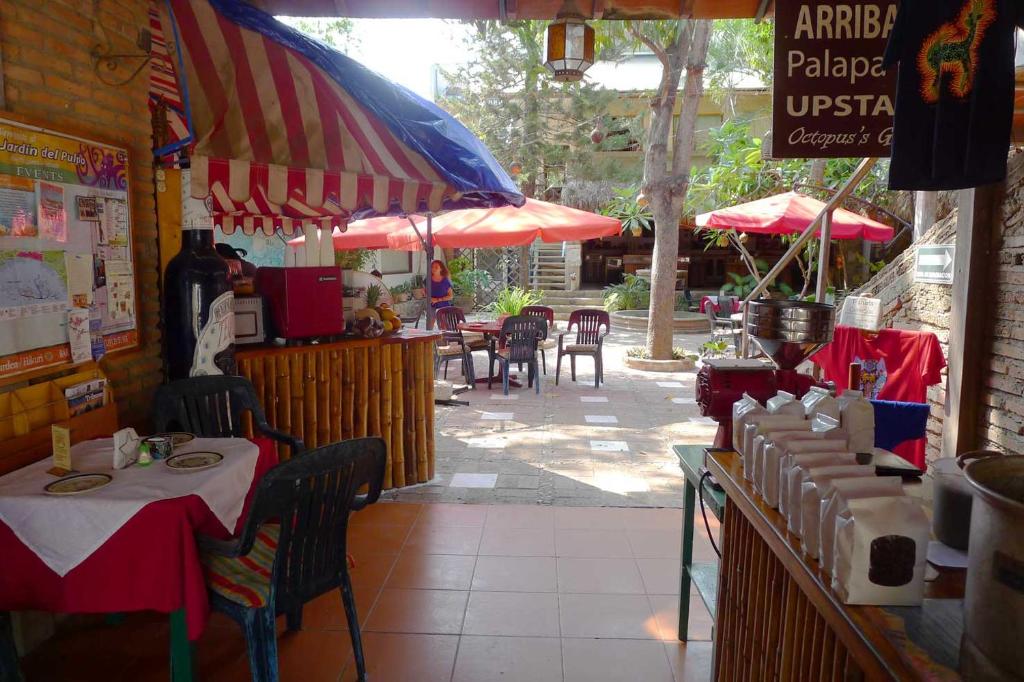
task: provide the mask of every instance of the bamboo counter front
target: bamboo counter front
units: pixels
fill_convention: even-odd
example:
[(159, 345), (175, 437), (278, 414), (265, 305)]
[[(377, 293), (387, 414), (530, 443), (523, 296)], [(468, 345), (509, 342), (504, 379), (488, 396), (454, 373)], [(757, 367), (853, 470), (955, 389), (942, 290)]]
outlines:
[(379, 436), (386, 440), (388, 456), (384, 484), (387, 489), (427, 482), (433, 478), (435, 464), (434, 425), (433, 362), (434, 343), (439, 334), (420, 330), (403, 330), (391, 335), (373, 339), (351, 339), (330, 343), (289, 347), (262, 346), (239, 349), (237, 356), (239, 373), (252, 381), (271, 426), (301, 439), (308, 449), (351, 438)]
[(705, 463), (726, 492), (715, 630), (715, 680), (746, 682), (750, 680), (776, 680), (788, 682), (838, 682), (850, 680), (914, 680), (949, 681), (961, 679), (957, 673), (962, 622), (964, 571), (943, 569), (927, 580), (923, 605), (907, 607), (846, 606), (831, 589), (830, 577), (811, 559), (803, 554), (798, 537), (788, 531), (785, 517), (766, 505), (744, 478), (739, 454), (732, 451), (710, 449)]

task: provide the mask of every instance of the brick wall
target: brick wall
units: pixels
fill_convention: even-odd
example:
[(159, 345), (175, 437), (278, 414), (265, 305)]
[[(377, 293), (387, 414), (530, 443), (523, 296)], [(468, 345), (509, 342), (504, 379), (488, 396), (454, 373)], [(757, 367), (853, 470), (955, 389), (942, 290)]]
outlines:
[[(2, 49), (5, 110), (45, 126), (115, 143), (131, 150), (133, 171), (131, 177), (134, 256), (138, 288), (140, 347), (104, 359), (100, 364), (112, 381), (123, 425), (138, 425), (145, 419), (150, 394), (161, 381), (157, 225), (150, 146), (150, 118), (147, 106), (148, 70), (144, 69), (129, 84), (117, 87), (103, 84), (94, 72), (90, 51), (99, 41), (93, 25), (93, 0), (0, 0), (0, 45)], [(138, 28), (147, 27), (147, 0), (99, 0), (96, 18), (110, 40), (114, 53), (134, 53)], [(119, 80), (127, 75), (124, 66), (107, 78)], [(134, 69), (138, 61), (128, 61), (128, 69)]]
[[(981, 361), (988, 367), (982, 399), (983, 407), (978, 426), (982, 447), (991, 447), (1009, 453), (1024, 454), (1024, 311), (1024, 162), (1024, 154), (1015, 154), (1011, 159), (1006, 193), (993, 242), (993, 257), (989, 297), (991, 318), (986, 329), (975, 330), (988, 338), (990, 351)], [(951, 302), (951, 286), (913, 283), (916, 248), (911, 247), (883, 270), (857, 293), (881, 298), (885, 325), (898, 328), (934, 332), (947, 353)], [(928, 427), (928, 460), (936, 458), (940, 454), (942, 422), (945, 410), (945, 378), (943, 383), (929, 389), (928, 399), (931, 404), (931, 416)], [(930, 228), (919, 244), (955, 244), (956, 211)]]

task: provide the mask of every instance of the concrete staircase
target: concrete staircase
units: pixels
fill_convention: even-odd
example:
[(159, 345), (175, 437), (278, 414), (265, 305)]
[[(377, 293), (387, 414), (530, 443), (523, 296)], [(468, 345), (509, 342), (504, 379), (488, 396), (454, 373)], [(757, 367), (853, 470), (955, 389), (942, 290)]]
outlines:
[(583, 290), (575, 291), (553, 290), (541, 290), (543, 298), (541, 304), (552, 307), (555, 312), (556, 320), (566, 321), (572, 311), (581, 308), (591, 308), (604, 309), (604, 302), (601, 290)]
[(539, 290), (566, 290), (568, 283), (561, 243), (546, 243), (538, 241), (533, 244), (531, 257), (529, 283), (531, 288)]

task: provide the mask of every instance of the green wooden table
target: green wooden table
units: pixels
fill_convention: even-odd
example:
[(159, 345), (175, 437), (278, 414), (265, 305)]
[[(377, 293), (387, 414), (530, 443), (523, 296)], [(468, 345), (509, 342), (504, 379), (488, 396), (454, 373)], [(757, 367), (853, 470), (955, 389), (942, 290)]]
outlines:
[[(679, 641), (687, 641), (690, 587), (694, 585), (713, 619), (715, 618), (719, 567), (717, 562), (693, 563), (693, 538), (698, 485), (701, 477), (700, 470), (703, 465), (705, 452), (709, 446), (695, 445), (675, 445), (671, 447), (677, 457), (685, 478), (684, 511), (682, 530), (680, 599), (678, 637)], [(705, 509), (721, 521), (726, 497), (724, 492), (716, 491), (706, 479), (703, 486), (703, 497)]]

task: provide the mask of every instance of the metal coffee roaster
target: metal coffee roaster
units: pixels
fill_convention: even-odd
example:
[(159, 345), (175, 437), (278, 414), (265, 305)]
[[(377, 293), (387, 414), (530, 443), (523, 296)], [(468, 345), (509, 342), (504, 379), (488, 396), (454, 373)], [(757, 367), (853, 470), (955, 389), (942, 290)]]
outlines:
[(713, 447), (732, 449), (732, 405), (746, 393), (763, 403), (780, 391), (788, 391), (800, 398), (813, 386), (818, 384), (813, 377), (795, 371), (801, 363), (832, 340), (835, 321), (835, 306), (789, 300), (763, 300), (750, 303), (746, 327), (750, 337), (769, 360), (707, 360), (698, 374), (696, 385), (696, 401), (703, 415), (715, 419), (719, 425)]

